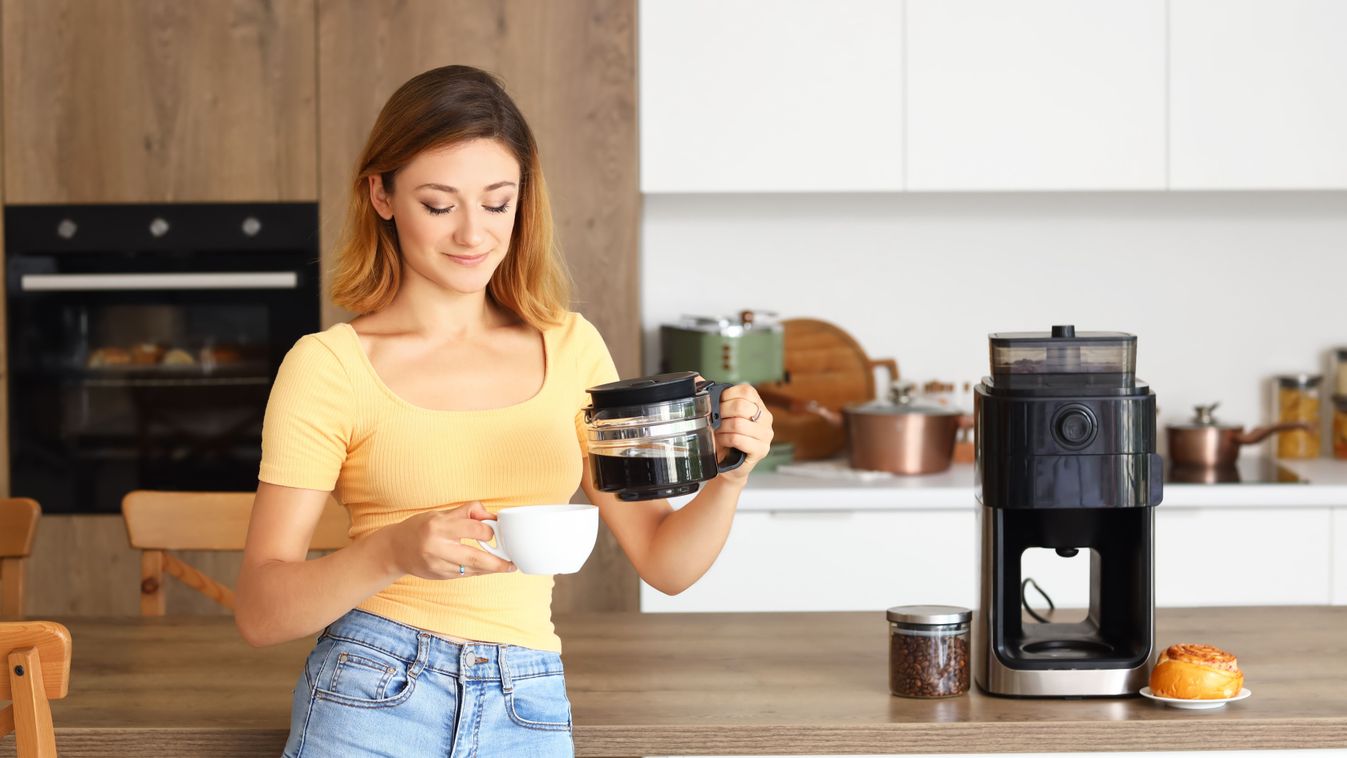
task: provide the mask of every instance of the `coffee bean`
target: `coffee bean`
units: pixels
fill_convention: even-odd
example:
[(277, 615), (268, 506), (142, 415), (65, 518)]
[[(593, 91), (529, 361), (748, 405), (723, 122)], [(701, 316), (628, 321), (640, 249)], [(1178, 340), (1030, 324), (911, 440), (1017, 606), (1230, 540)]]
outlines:
[(902, 629), (892, 628), (890, 639), (890, 687), (893, 694), (907, 697), (926, 698), (952, 697), (966, 693), (969, 687), (969, 645), (966, 631), (937, 636), (920, 636), (905, 633)]

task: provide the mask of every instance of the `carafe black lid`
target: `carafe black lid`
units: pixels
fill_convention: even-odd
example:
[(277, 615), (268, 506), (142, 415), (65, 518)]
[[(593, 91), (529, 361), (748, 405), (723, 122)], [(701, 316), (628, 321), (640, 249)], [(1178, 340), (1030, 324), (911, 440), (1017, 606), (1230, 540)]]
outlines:
[(619, 381), (588, 388), (594, 410), (656, 404), (673, 400), (693, 398), (697, 391), (697, 373), (692, 371), (681, 371)]

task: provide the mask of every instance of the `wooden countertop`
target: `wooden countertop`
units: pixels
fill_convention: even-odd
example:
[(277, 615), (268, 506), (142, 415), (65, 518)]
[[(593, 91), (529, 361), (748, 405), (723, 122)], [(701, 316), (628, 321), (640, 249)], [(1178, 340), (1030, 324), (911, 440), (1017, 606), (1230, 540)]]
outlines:
[[(1013, 752), (1347, 747), (1347, 606), (1160, 610), (1159, 643), (1203, 640), (1236, 652), (1253, 697), (1214, 711), (1180, 711), (1135, 698), (1066, 701), (1002, 699), (975, 692), (951, 700), (925, 701), (892, 697), (887, 690), (887, 627), (882, 613), (647, 614), (587, 614), (558, 618), (574, 718), (577, 756), (616, 756), (695, 754)], [(290, 692), (311, 642), (307, 640), (259, 650), (246, 647), (225, 617), (66, 619), (75, 643), (70, 697), (52, 704), (62, 757), (120, 755), (279, 755), (287, 731)], [(0, 755), (13, 755), (13, 739), (0, 744)]]

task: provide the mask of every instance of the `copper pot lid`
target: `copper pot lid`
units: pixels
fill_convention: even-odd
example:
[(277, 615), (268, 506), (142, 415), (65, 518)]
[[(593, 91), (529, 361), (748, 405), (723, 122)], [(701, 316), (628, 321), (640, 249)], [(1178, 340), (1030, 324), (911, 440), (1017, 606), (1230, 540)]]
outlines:
[(914, 395), (915, 387), (910, 383), (895, 385), (890, 391), (888, 400), (878, 400), (848, 405), (844, 408), (845, 412), (869, 415), (898, 415), (957, 416), (963, 415), (959, 410), (922, 401)]
[(1243, 426), (1239, 424), (1225, 424), (1216, 419), (1214, 411), (1219, 405), (1219, 401), (1208, 405), (1199, 405), (1194, 407), (1195, 413), (1194, 417), (1186, 423), (1166, 425), (1168, 429), (1179, 430), (1202, 429), (1242, 430)]

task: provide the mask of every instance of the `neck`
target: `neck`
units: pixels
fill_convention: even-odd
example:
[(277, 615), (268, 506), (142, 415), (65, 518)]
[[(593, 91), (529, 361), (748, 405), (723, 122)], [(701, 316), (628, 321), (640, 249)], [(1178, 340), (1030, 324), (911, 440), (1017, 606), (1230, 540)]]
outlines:
[(403, 282), (393, 300), (385, 310), (390, 320), (398, 326), (398, 330), (416, 333), (432, 339), (463, 339), (482, 334), (488, 330), (512, 323), (516, 320), (506, 311), (493, 303), (487, 296), (486, 290), (468, 293), (455, 292), (432, 286), (420, 278), (403, 276)]

